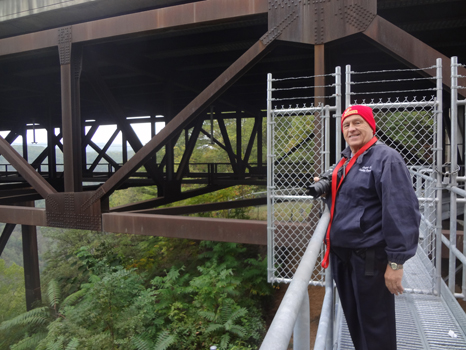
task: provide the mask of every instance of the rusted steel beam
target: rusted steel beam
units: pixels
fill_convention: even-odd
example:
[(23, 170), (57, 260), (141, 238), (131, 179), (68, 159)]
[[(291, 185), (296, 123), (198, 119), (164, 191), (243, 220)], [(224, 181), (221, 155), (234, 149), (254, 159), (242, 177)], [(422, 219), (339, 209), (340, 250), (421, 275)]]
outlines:
[[(94, 40), (113, 38), (113, 37), (167, 29), (185, 26), (196, 26), (200, 24), (225, 20), (231, 20), (252, 15), (267, 14), (268, 10), (268, 0), (210, 0), (204, 1), (125, 15), (72, 25), (73, 43), (84, 42)], [(52, 47), (57, 45), (57, 28), (18, 36), (0, 40), (0, 56)]]
[(325, 44), (314, 45), (314, 66), (315, 81), (314, 83), (315, 87), (315, 91), (314, 106), (319, 106), (320, 104), (324, 105), (325, 103), (325, 59)]
[[(0, 136), (0, 153), (39, 194), (44, 198), (45, 198), (50, 194), (56, 193), (56, 190), (43, 178), (37, 173), (31, 165), (27, 163), (25, 159), (7, 142)], [(0, 220), (0, 222), (10, 222), (8, 221)], [(19, 223), (14, 221), (11, 223)]]
[(267, 245), (267, 221), (228, 219), (210, 219), (206, 218), (160, 215), (135, 214), (117, 213), (108, 213), (102, 215), (103, 231), (108, 232), (134, 234), (200, 240), (206, 240), (261, 245)]
[(1, 256), (5, 247), (8, 242), (9, 238), (10, 238), (11, 234), (16, 226), (16, 224), (6, 224), (0, 237), (0, 256)]
[(225, 123), (223, 118), (218, 118), (217, 120), (221, 134), (225, 144), (225, 149), (228, 155), (233, 171), (236, 175), (239, 175), (239, 169), (238, 164), (240, 163), (240, 159), (239, 155), (236, 155), (233, 151), (232, 145), (226, 128)]
[(59, 43), (61, 83), (62, 119), (64, 174), (64, 184), (65, 192), (78, 192), (82, 191), (82, 162), (81, 131), (80, 98), (80, 79), (82, 64), (82, 51), (73, 47), (73, 53), (71, 53), (71, 31), (64, 36), (60, 35)]
[(102, 158), (103, 158), (116, 169), (120, 168), (119, 167), (119, 164), (114, 160), (106, 153), (110, 147), (117, 135), (118, 135), (120, 131), (118, 128), (112, 135), (109, 140), (106, 144), (102, 150), (101, 148), (92, 141), (88, 141), (88, 145), (92, 147), (98, 154), (98, 155), (88, 170), (89, 171), (93, 172), (99, 163)]
[(203, 124), (203, 120), (197, 120), (192, 132), (188, 142), (187, 143), (180, 163), (176, 175), (176, 180), (181, 181), (184, 176), (189, 172), (189, 161), (191, 157), (193, 152), (201, 130)]
[(182, 215), (213, 211), (223, 210), (253, 206), (259, 206), (267, 204), (267, 198), (254, 198), (252, 199), (234, 200), (230, 201), (193, 205), (178, 207), (173, 207), (154, 209), (145, 210), (137, 211), (137, 213), (144, 214), (152, 214), (175, 215)]
[[(451, 59), (421, 41), (393, 24), (377, 15), (363, 34), (377, 43), (389, 53), (408, 64), (418, 68), (425, 68), (430, 67), (436, 64), (436, 59), (441, 57), (442, 61), (443, 85), (451, 89), (450, 72)], [(432, 69), (429, 69), (424, 72), (430, 76), (435, 76), (436, 72)], [(466, 69), (459, 66), (459, 74), (466, 77)], [(462, 86), (466, 85), (466, 79), (462, 78), (458, 85)], [(466, 92), (458, 92), (465, 97)]]
[(108, 181), (103, 184), (95, 194), (96, 200), (112, 192), (119, 187), (122, 183), (175, 135), (177, 135), (187, 126), (206, 108), (244, 73), (267, 53), (271, 47), (265, 45), (259, 40), (218, 77), (199, 95), (180, 112), (156, 135), (129, 160)]
[(18, 194), (11, 196), (4, 196), (0, 197), (0, 205), (8, 205), (12, 204), (25, 202), (30, 201), (41, 200), (42, 198), (41, 196), (34, 191), (34, 193), (26, 194)]
[[(34, 303), (41, 300), (40, 274), (39, 271), (38, 246), (37, 239), (37, 231), (36, 226), (26, 225), (22, 224), (22, 229), (23, 262), (25, 282), (26, 300), (26, 306), (28, 311), (32, 309)], [(34, 202), (29, 202), (28, 205), (33, 208)]]
[(209, 186), (192, 190), (186, 191), (180, 193), (175, 196), (171, 195), (170, 197), (163, 197), (163, 196), (152, 199), (111, 208), (110, 212), (118, 212), (131, 211), (142, 210), (156, 207), (162, 205), (168, 204), (173, 202), (190, 198), (204, 194), (209, 193), (223, 189), (232, 186), (232, 185), (221, 186), (217, 185)]
[(249, 163), (249, 159), (253, 148), (255, 139), (258, 134), (259, 126), (262, 122), (262, 119), (255, 118), (254, 125), (249, 138), (248, 144), (246, 148), (245, 155), (243, 160), (246, 164)]
[(0, 222), (5, 223), (20, 224), (36, 226), (47, 226), (46, 213), (45, 209), (26, 207), (12, 206), (8, 206), (0, 205)]

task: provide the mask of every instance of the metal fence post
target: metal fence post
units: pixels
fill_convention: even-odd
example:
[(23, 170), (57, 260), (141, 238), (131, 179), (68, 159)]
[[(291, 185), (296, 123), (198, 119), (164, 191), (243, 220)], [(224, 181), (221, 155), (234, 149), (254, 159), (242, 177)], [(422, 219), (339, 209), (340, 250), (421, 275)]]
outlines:
[[(456, 172), (457, 164), (457, 124), (457, 109), (456, 105), (457, 97), (456, 91), (457, 81), (455, 70), (457, 61), (452, 57), (451, 68), (451, 88), (452, 86), (450, 115), (451, 123), (450, 148), (450, 157), (451, 162), (450, 173), (450, 186), (457, 186), (457, 176)], [(450, 243), (452, 247), (456, 248), (457, 226), (457, 197), (455, 192), (450, 191)], [(454, 294), (455, 292), (456, 276), (456, 259), (451, 248), (449, 251), (449, 275), (448, 284), (450, 291)]]
[(268, 281), (269, 283), (273, 281), (274, 274), (273, 267), (273, 256), (274, 252), (273, 239), (273, 225), (272, 221), (273, 215), (273, 206), (271, 203), (273, 183), (272, 163), (273, 161), (273, 149), (272, 140), (273, 136), (272, 117), (272, 74), (268, 73), (267, 76), (267, 248), (268, 270)]
[(340, 153), (342, 148), (341, 143), (342, 143), (341, 134), (341, 113), (342, 115), (341, 106), (341, 100), (342, 96), (341, 87), (341, 67), (337, 65), (335, 73), (335, 87), (336, 85), (335, 91), (336, 99), (335, 103), (336, 107), (336, 126), (335, 131), (336, 129), (335, 146), (335, 160), (340, 159)]
[(314, 347), (314, 349), (319, 350), (329, 350), (333, 349), (333, 341), (334, 319), (335, 310), (334, 303), (334, 286), (333, 279), (331, 271), (332, 266), (330, 264), (325, 273), (326, 280), (325, 287), (325, 295), (322, 307), (320, 319)]
[(345, 70), (346, 81), (345, 84), (345, 108), (348, 108), (351, 104), (351, 65), (346, 65)]
[(437, 155), (436, 153), (437, 187), (437, 207), (436, 230), (436, 288), (439, 296), (441, 292), (441, 285), (442, 281), (441, 270), (442, 228), (442, 157), (443, 127), (442, 123), (443, 119), (442, 117), (443, 113), (442, 90), (442, 60), (438, 58), (436, 63), (437, 69), (437, 80), (436, 84), (437, 96), (437, 111), (436, 116), (437, 120), (437, 141), (436, 147)]
[(293, 331), (293, 350), (310, 350), (310, 313), (309, 294), (307, 289), (305, 293), (304, 293), (300, 311), (296, 320)]

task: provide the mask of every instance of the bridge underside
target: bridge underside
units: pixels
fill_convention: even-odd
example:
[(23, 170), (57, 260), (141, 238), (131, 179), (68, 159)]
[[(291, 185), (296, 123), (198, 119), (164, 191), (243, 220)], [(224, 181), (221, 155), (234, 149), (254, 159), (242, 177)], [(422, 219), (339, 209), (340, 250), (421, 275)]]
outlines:
[[(456, 0), (343, 0), (326, 2), (282, 0), (233, 0), (167, 1), (134, 1), (130, 7), (81, 6), (8, 18), (0, 23), (0, 129), (5, 137), (0, 140), (0, 152), (6, 165), (0, 168), (0, 222), (8, 223), (0, 237), (0, 254), (16, 224), (28, 227), (45, 226), (240, 242), (266, 245), (266, 224), (261, 222), (197, 219), (170, 220), (170, 216), (219, 209), (208, 204), (190, 208), (182, 207), (163, 211), (160, 206), (235, 185), (266, 185), (266, 73), (273, 73), (274, 77), (305, 76), (315, 77), (315, 86), (308, 96), (326, 96), (324, 75), (333, 72), (335, 66), (351, 65), (354, 70), (377, 70), (432, 66), (437, 58), (443, 58), (444, 76), (449, 74), (449, 57), (458, 56), (460, 62), (466, 62), (466, 2)], [(134, 186), (157, 186), (157, 195), (147, 201), (109, 208), (109, 196), (117, 190)], [(196, 164), (193, 154), (197, 144), (205, 141), (224, 152), (224, 161), (213, 159), (206, 164)], [(31, 136), (45, 128), (48, 140), (41, 154), (33, 159), (28, 154), (28, 145), (35, 141)], [(265, 199), (223, 202), (220, 207), (227, 208), (265, 204)], [(115, 126), (103, 144), (97, 144), (92, 138), (107, 125)], [(147, 122), (150, 141), (142, 141), (132, 127)], [(115, 157), (112, 145), (119, 134), (121, 159)], [(34, 208), (34, 201), (45, 199), (45, 208)], [(34, 256), (34, 237), (34, 233), (22, 235), (30, 238)], [(315, 98), (308, 103), (326, 103), (325, 98)], [(185, 190), (186, 183), (199, 185), (197, 189)], [(34, 257), (28, 263), (33, 272), (37, 265)], [(446, 87), (444, 108), (448, 109), (448, 85)], [(86, 153), (91, 150), (98, 155), (90, 161)], [(20, 141), (20, 154), (10, 144)], [(159, 123), (166, 124), (162, 130), (155, 130)], [(244, 124), (252, 125), (245, 135)], [(33, 278), (31, 289), (38, 288)], [(401, 84), (393, 89), (405, 90)]]

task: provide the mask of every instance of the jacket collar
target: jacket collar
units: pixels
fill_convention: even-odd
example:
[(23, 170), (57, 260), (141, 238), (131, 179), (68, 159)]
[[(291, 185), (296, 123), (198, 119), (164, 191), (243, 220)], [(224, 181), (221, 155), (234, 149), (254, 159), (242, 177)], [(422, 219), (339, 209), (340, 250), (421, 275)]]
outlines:
[[(349, 146), (348, 145), (341, 153), (342, 157), (349, 159), (352, 157), (352, 152)], [(369, 151), (372, 150), (370, 149), (376, 145), (380, 145), (384, 143), (379, 140), (377, 140), (377, 142), (368, 149), (362, 154), (360, 156), (357, 161), (358, 163), (362, 160), (364, 155)]]

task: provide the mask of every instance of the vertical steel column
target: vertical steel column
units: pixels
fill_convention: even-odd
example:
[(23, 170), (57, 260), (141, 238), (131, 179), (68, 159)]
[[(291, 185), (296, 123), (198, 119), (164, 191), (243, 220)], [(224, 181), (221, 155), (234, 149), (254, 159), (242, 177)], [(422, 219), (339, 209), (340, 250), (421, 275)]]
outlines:
[(58, 44), (60, 61), (61, 83), (62, 119), (63, 148), (64, 168), (64, 186), (65, 192), (78, 192), (82, 190), (82, 169), (81, 146), (81, 128), (79, 94), (79, 84), (81, 69), (81, 62), (82, 58), (81, 51), (72, 56), (72, 38), (71, 27), (65, 27), (58, 30)]
[[(458, 115), (459, 105), (466, 105), (466, 100), (458, 101), (458, 66), (459, 66), (458, 62), (458, 58), (455, 56), (451, 58), (451, 108), (454, 112), (458, 121)], [(465, 301), (466, 299), (466, 265), (463, 263), (462, 270), (462, 294)], [(466, 251), (466, 240), (463, 239), (463, 255)], [(466, 215), (466, 206), (464, 206), (464, 215)], [(464, 110), (462, 114), (463, 122), (464, 120)], [(464, 153), (466, 156), (466, 147)]]
[(273, 181), (273, 148), (272, 139), (273, 135), (272, 100), (272, 74), (268, 73), (267, 76), (267, 251), (268, 269), (267, 274), (269, 283), (273, 283), (274, 273), (274, 262), (273, 251), (274, 253), (273, 240), (274, 228), (272, 220), (274, 207), (272, 202), (272, 198), (274, 186)]
[(27, 125), (25, 125), (22, 134), (22, 150), (23, 154), (22, 155), (25, 160), (28, 161), (28, 153), (27, 136)]
[(314, 45), (314, 59), (315, 87), (315, 91), (314, 104), (316, 107), (320, 104), (325, 104), (325, 49), (325, 45), (321, 44), (319, 45)]
[(49, 118), (47, 130), (47, 142), (48, 150), (47, 154), (48, 160), (48, 176), (49, 180), (57, 178), (56, 177), (56, 162), (55, 141), (55, 137), (54, 128), (51, 122), (51, 117), (49, 111)]
[(351, 65), (346, 65), (345, 70), (345, 75), (346, 79), (345, 84), (345, 109), (349, 107), (351, 104)]
[[(318, 45), (314, 45), (314, 56), (315, 90), (314, 103), (315, 107), (322, 107), (325, 105), (325, 44), (320, 44)], [(328, 164), (325, 164), (325, 152), (329, 150), (325, 146), (325, 132), (323, 118), (321, 117), (326, 117), (323, 108), (318, 112), (315, 112), (314, 133), (316, 142), (315, 145), (315, 154), (317, 155), (320, 147), (321, 157), (321, 166), (320, 170), (321, 172), (325, 171)], [(320, 117), (320, 124), (317, 120), (317, 117)]]
[(236, 151), (237, 155), (236, 160), (237, 164), (237, 168), (240, 174), (243, 175), (244, 173), (243, 165), (242, 148), (242, 119), (240, 115), (238, 118), (238, 113), (237, 111), (236, 122)]
[(122, 134), (122, 163), (125, 164), (128, 160), (128, 148), (126, 135), (125, 135), (123, 130), (121, 130)]
[[(34, 302), (41, 300), (40, 276), (39, 269), (37, 235), (36, 226), (22, 225), (22, 235), (23, 257), (26, 297), (26, 306), (28, 311), (32, 309)], [(27, 206), (33, 207), (35, 202), (28, 202)]]
[(335, 72), (335, 91), (336, 117), (335, 138), (336, 142), (335, 157), (335, 161), (339, 159), (342, 148), (341, 143), (342, 142), (341, 135), (341, 116), (342, 112), (341, 107), (341, 100), (342, 96), (341, 87), (341, 67), (337, 65)]
[(324, 148), (324, 164), (323, 169), (327, 169), (331, 166), (330, 161), (330, 109), (328, 105), (325, 105), (324, 110), (323, 108), (324, 120), (324, 131), (325, 135)]
[[(457, 176), (456, 172), (457, 164), (457, 129), (456, 131), (457, 123), (457, 91), (453, 88), (457, 86), (457, 78), (454, 70), (458, 61), (452, 58), (451, 65), (451, 105), (450, 109), (451, 129), (450, 149), (451, 157), (450, 182), (450, 187), (457, 186)], [(448, 285), (451, 292), (453, 295), (455, 292), (456, 276), (456, 259), (452, 248), (456, 248), (457, 226), (457, 196), (455, 192), (450, 191), (450, 241), (451, 247), (449, 251), (449, 274)]]
[[(156, 134), (156, 116), (155, 114), (150, 116), (151, 132), (151, 140)], [(157, 157), (155, 153), (154, 152), (153, 161), (156, 167), (157, 164)]]
[(261, 169), (263, 165), (263, 149), (262, 145), (263, 139), (263, 118), (259, 115), (260, 116), (256, 117), (256, 122), (258, 126), (257, 131), (257, 165), (260, 170)]
[(436, 147), (434, 148), (437, 152), (436, 157), (436, 164), (433, 166), (436, 167), (437, 185), (437, 205), (436, 228), (436, 288), (438, 295), (440, 295), (442, 278), (441, 273), (441, 255), (442, 243), (441, 239), (442, 231), (442, 161), (443, 151), (442, 147), (443, 143), (443, 127), (442, 123), (443, 119), (442, 70), (442, 60), (438, 58), (436, 62), (437, 68), (436, 93), (437, 103), (437, 109), (435, 115), (437, 123), (437, 132)]

